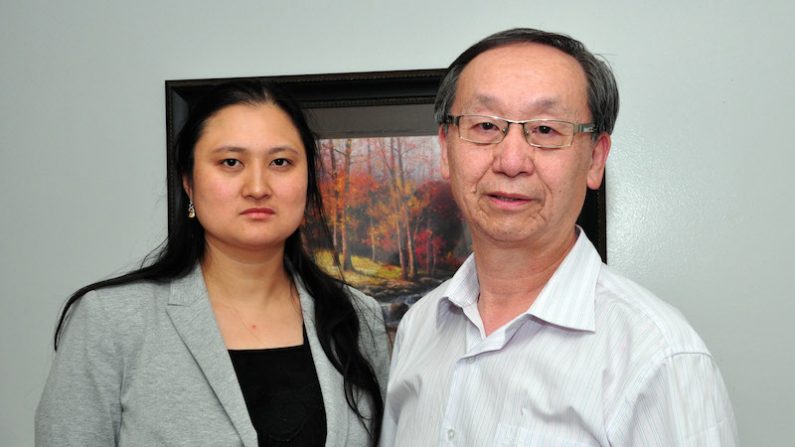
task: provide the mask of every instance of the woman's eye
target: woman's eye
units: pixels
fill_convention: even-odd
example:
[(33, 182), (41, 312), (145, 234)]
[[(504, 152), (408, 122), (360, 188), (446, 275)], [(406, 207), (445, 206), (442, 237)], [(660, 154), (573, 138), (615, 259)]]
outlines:
[(283, 158), (279, 158), (274, 160), (273, 159), (272, 164), (275, 166), (280, 167), (287, 166), (291, 164), (290, 160)]
[(239, 160), (233, 159), (224, 159), (222, 162), (223, 165), (227, 167), (235, 167), (239, 165)]

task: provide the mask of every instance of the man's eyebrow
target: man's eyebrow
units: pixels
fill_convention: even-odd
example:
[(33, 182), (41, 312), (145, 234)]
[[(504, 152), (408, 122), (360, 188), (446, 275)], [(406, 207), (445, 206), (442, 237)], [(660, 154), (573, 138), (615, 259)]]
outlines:
[[(551, 97), (543, 97), (523, 106), (524, 111), (531, 111), (535, 112), (542, 111), (551, 111), (553, 112), (566, 111), (558, 99)], [(480, 94), (475, 96), (470, 102), (468, 106), (483, 106), (491, 108), (499, 105), (500, 101), (496, 98), (492, 96)]]
[(480, 106), (478, 105), (486, 106), (492, 106), (499, 102), (494, 97), (486, 95), (479, 94), (472, 98), (469, 104), (470, 105)]
[(531, 108), (541, 110), (560, 110), (563, 108), (560, 101), (556, 99), (552, 98), (543, 98), (539, 100), (534, 102), (530, 106)]

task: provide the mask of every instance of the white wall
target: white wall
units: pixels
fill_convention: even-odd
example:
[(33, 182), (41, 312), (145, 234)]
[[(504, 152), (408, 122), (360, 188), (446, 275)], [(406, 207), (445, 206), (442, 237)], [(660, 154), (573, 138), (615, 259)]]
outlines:
[(7, 447), (32, 444), (32, 417), (51, 359), (51, 337), (57, 313), (66, 296), (80, 286), (131, 266), (163, 238), (166, 226), (164, 80), (172, 79), (432, 68), (444, 67), (465, 47), (492, 32), (512, 26), (531, 26), (570, 33), (610, 59), (620, 84), (622, 103), (608, 174), (608, 239), (610, 264), (680, 308), (705, 339), (722, 368), (735, 407), (744, 446), (787, 446), (794, 437), (795, 387), (790, 376), (795, 364), (792, 316), (795, 311), (795, 238), (790, 227), (795, 214), (795, 199), (789, 187), (794, 160), (795, 61), (795, 8), (790, 0), (759, 2), (671, 1), (639, 6), (637, 1), (564, 2), (404, 1), (400, 2), (354, 1), (81, 1), (3, 0), (0, 4), (0, 416), (0, 444)]

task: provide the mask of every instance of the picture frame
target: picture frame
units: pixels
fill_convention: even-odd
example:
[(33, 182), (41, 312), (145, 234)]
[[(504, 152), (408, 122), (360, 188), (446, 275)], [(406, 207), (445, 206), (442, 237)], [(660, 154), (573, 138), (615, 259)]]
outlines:
[[(310, 124), (320, 141), (318, 145), (324, 164), (334, 166), (335, 153), (345, 157), (355, 156), (356, 147), (381, 166), (385, 180), (370, 182), (369, 211), (350, 209), (361, 229), (363, 215), (369, 220), (368, 232), (372, 262), (359, 259), (359, 265), (352, 263), (344, 253), (340, 264), (352, 268), (345, 271), (345, 279), (380, 301), (385, 311), (388, 328), (393, 332), (400, 318), (410, 305), (452, 273), (469, 251), (464, 230), (452, 222), (441, 230), (433, 231), (432, 226), (447, 225), (437, 216), (431, 217), (426, 210), (430, 199), (417, 192), (403, 191), (403, 200), (411, 200), (415, 209), (403, 212), (404, 220), (419, 219), (429, 228), (420, 230), (406, 223), (404, 232), (397, 222), (390, 237), (386, 228), (381, 230), (380, 240), (386, 244), (395, 233), (404, 233), (407, 241), (424, 235), (425, 251), (412, 243), (401, 244), (399, 235), (394, 245), (399, 254), (392, 256), (382, 250), (377, 255), (373, 217), (387, 219), (391, 211), (372, 211), (379, 199), (372, 197), (383, 183), (389, 183), (387, 169), (396, 169), (389, 159), (402, 155), (394, 145), (413, 148), (414, 166), (423, 166), (428, 171), (438, 164), (437, 126), (433, 118), (433, 105), (438, 87), (445, 72), (441, 69), (397, 71), (185, 80), (165, 81), (167, 144), (167, 179), (169, 232), (173, 230), (178, 196), (181, 192), (181, 181), (175, 169), (173, 148), (177, 135), (187, 116), (190, 107), (202, 94), (218, 84), (234, 80), (259, 80), (277, 83), (300, 103), (306, 112)], [(588, 191), (578, 222), (595, 245), (603, 261), (607, 261), (605, 181), (599, 189)], [(436, 191), (444, 186), (434, 172), (425, 172), (424, 177), (409, 173), (414, 185), (420, 188), (432, 181)], [(344, 212), (350, 205), (341, 210), (333, 207), (327, 214), (333, 214), (334, 238), (337, 243), (337, 221), (344, 229), (351, 218)], [(326, 167), (328, 178), (324, 198), (327, 206), (335, 186), (341, 182), (336, 176), (340, 169)], [(426, 263), (425, 274), (416, 274), (423, 270), (419, 267), (407, 275), (407, 266), (413, 266), (424, 252)], [(443, 259), (435, 252), (433, 266), (442, 266), (439, 270), (430, 268), (431, 246), (446, 250)], [(364, 251), (365, 237), (359, 233), (352, 244), (355, 250)], [(460, 243), (439, 243), (439, 238), (454, 234), (461, 239)], [(450, 203), (441, 207), (449, 214), (456, 210), (451, 197), (444, 197)], [(394, 259), (401, 274), (395, 274), (390, 259)], [(412, 181), (404, 181), (400, 187), (405, 190)], [(411, 157), (407, 155), (406, 165), (412, 164)], [(347, 148), (347, 153), (334, 145)], [(371, 171), (380, 169), (368, 165)], [(371, 155), (380, 151), (381, 157)]]

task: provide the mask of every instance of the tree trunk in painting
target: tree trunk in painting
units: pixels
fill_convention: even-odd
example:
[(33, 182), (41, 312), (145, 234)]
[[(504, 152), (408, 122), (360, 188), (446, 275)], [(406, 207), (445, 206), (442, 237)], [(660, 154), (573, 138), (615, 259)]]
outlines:
[(397, 146), (397, 188), (399, 192), (399, 215), (405, 238), (406, 261), (403, 275), (404, 279), (412, 279), (416, 277), (416, 266), (414, 254), (413, 233), (411, 230), (411, 222), (409, 212), (409, 204), (407, 203), (410, 197), (406, 186), (405, 171), (403, 161), (403, 152), (404, 148), (402, 138), (396, 138)]
[(331, 214), (329, 217), (332, 223), (332, 244), (335, 251), (338, 251), (338, 243), (339, 201), (339, 197), (337, 185), (338, 173), (337, 173), (335, 151), (333, 140), (327, 140), (326, 148), (328, 148), (330, 165), (330, 174), (332, 186), (331, 191), (332, 195), (331, 206)]
[(351, 154), (352, 152), (352, 141), (350, 138), (345, 141), (345, 148), (343, 154), (343, 174), (341, 180), (342, 181), (339, 205), (341, 248), (341, 263), (344, 270), (353, 270), (352, 260), (349, 246), (348, 227), (347, 202), (350, 195)]
[(401, 220), (401, 208), (402, 198), (401, 189), (399, 184), (398, 167), (396, 155), (398, 138), (390, 137), (389, 149), (389, 156), (388, 171), (391, 179), (390, 186), (394, 216), (396, 244), (401, 272), (401, 278), (407, 279), (407, 268), (403, 242)]
[(430, 216), (426, 220), (426, 225), (427, 237), (425, 238), (426, 248), (425, 252), (426, 254), (426, 274), (432, 277), (434, 273), (435, 267), (435, 256), (433, 256), (433, 235)]
[[(370, 260), (374, 262), (376, 261), (376, 233), (372, 215), (368, 213), (368, 230), (371, 252)], [(372, 159), (372, 139), (367, 139), (367, 173), (370, 178), (374, 178)], [(368, 195), (368, 207), (372, 209), (373, 203), (373, 194), (371, 190)]]

